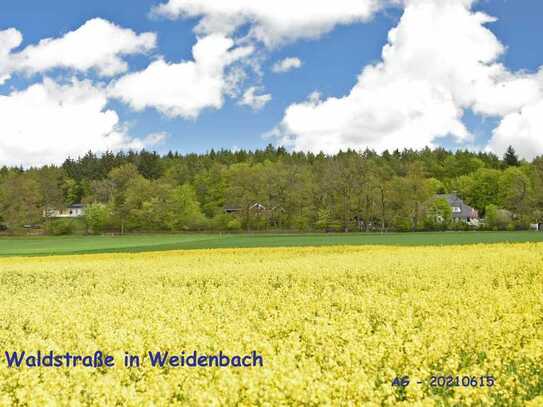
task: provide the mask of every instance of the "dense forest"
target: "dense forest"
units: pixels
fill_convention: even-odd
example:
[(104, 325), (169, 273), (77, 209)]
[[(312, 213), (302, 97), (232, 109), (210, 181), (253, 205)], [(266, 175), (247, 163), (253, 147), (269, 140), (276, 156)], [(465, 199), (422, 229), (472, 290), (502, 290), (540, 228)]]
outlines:
[[(171, 152), (163, 156), (148, 151), (95, 154), (91, 152), (77, 159), (69, 158), (60, 166), (46, 166), (39, 168), (0, 168), (0, 224), (4, 233), (18, 233), (30, 229), (57, 234), (79, 231), (87, 233), (153, 231), (190, 231), (206, 230), (239, 231), (289, 230), (296, 231), (392, 231), (460, 229), (471, 227), (466, 224), (452, 221), (450, 208), (436, 194), (455, 193), (478, 211), (485, 221), (480, 227), (491, 229), (523, 229), (543, 218), (543, 156), (529, 162), (519, 160), (512, 147), (502, 158), (487, 152), (449, 151), (443, 149), (407, 150), (381, 153), (348, 151), (332, 155), (292, 152), (269, 145), (264, 151), (211, 151), (205, 154), (180, 154)], [(48, 216), (48, 209), (65, 207), (78, 203), (85, 204), (86, 214), (81, 220), (59, 220)]]

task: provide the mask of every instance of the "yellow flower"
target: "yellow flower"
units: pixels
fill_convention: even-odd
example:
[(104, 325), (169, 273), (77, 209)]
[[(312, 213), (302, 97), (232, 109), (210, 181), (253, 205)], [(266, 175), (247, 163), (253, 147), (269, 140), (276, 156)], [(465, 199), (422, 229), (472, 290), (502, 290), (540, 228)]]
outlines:
[[(114, 357), (115, 367), (8, 368), (5, 353), (0, 354), (0, 405), (194, 405), (198, 406), (381, 405), (541, 405), (543, 342), (543, 244), (501, 244), (441, 247), (340, 247), (214, 250), (0, 259), (0, 351), (13, 352), (91, 355), (98, 351)], [(148, 352), (167, 352), (178, 355), (195, 352), (201, 355), (245, 355), (255, 351), (263, 356), (263, 367), (151, 367)], [(127, 354), (139, 357), (140, 367), (127, 368), (122, 363)], [(408, 386), (393, 385), (395, 378), (409, 377)]]

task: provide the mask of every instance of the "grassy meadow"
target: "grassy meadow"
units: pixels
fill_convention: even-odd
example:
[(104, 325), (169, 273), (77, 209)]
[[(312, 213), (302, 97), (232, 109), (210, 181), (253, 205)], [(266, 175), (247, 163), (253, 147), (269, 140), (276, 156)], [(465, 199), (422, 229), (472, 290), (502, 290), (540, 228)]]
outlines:
[(113, 236), (77, 236), (55, 237), (50, 236), (28, 237), (0, 237), (0, 256), (23, 256), (117, 252), (133, 252), (192, 249), (280, 247), (322, 246), (335, 245), (393, 245), (400, 246), (445, 245), (454, 245), (482, 243), (502, 243), (543, 242), (543, 233), (522, 231), (520, 232), (450, 232), (388, 233), (384, 234), (374, 233), (326, 234), (156, 234)]
[[(232, 249), (0, 258), (0, 343), (3, 351), (95, 353), (99, 349), (121, 361), (125, 352), (141, 355), (154, 351), (242, 354), (256, 351), (264, 355), (263, 367), (239, 368), (155, 368), (144, 358), (140, 368), (7, 368), (4, 355), (0, 355), (0, 405), (181, 405), (194, 406), (227, 405), (370, 405), (399, 406), (539, 405), (543, 404), (543, 318), (543, 243), (525, 243), (434, 247), (358, 246)], [(450, 387), (432, 386), (431, 376), (470, 377), (471, 385)], [(395, 377), (410, 377), (410, 384), (405, 387), (391, 386)], [(59, 239), (67, 248), (75, 244)], [(488, 377), (495, 379), (490, 387)]]

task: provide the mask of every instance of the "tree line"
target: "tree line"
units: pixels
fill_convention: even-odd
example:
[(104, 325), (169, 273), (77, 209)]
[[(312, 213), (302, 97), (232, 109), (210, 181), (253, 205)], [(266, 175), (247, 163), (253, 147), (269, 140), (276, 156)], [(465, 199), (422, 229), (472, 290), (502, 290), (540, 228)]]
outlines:
[[(52, 165), (29, 169), (4, 167), (0, 169), (0, 224), (5, 231), (13, 233), (30, 228), (38, 228), (54, 234), (70, 233), (79, 228), (84, 232), (189, 231), (211, 230), (230, 231), (248, 230), (337, 231), (406, 231), (456, 229), (469, 228), (466, 224), (453, 222), (448, 204), (434, 197), (438, 194), (455, 193), (487, 220), (482, 227), (493, 229), (522, 229), (543, 219), (543, 156), (530, 162), (519, 159), (511, 147), (502, 158), (488, 152), (448, 151), (443, 148), (386, 152), (379, 154), (369, 150), (359, 152), (350, 150), (331, 155), (294, 152), (271, 145), (264, 149), (253, 151), (213, 150), (204, 154), (180, 154), (174, 151), (164, 155), (146, 151), (96, 154), (92, 152), (76, 159), (69, 158), (60, 166)], [(48, 209), (65, 207), (78, 203), (85, 204), (86, 216), (79, 220), (58, 220), (48, 216)]]

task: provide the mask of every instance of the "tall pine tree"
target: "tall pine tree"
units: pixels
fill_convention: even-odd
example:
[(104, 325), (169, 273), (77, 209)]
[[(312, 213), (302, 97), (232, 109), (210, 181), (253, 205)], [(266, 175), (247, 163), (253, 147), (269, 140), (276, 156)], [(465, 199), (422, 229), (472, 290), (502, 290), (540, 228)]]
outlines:
[(514, 166), (519, 166), (519, 160), (517, 155), (516, 152), (512, 146), (509, 146), (505, 152), (503, 160), (505, 165), (509, 167)]

